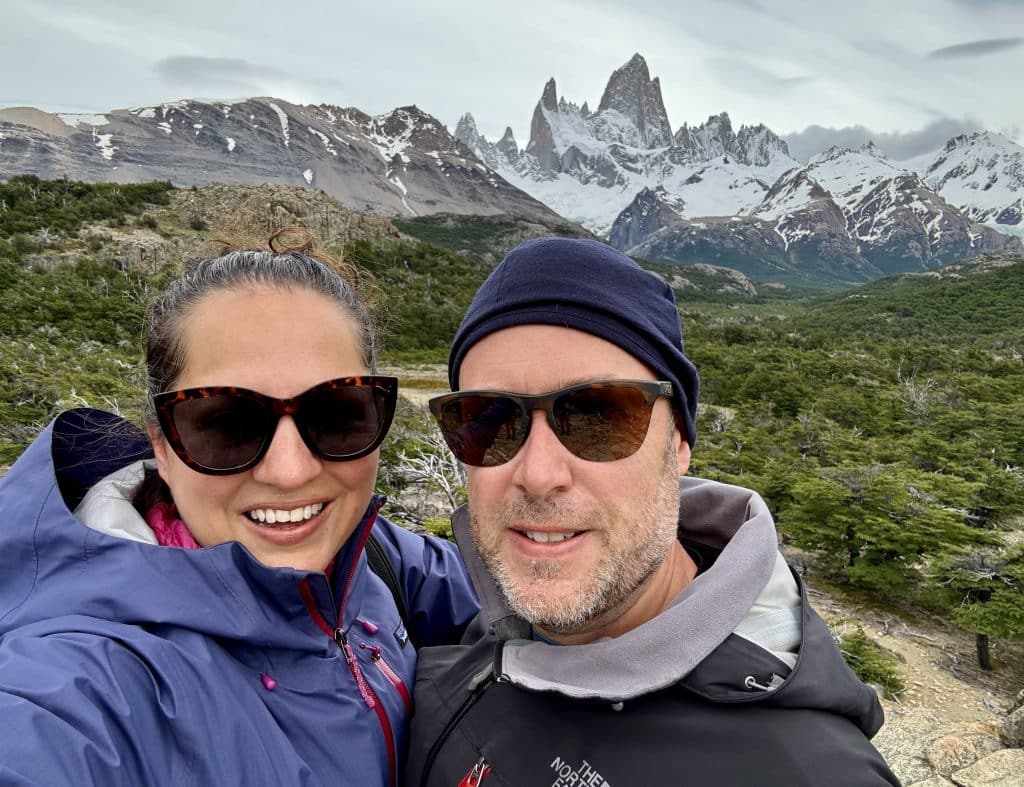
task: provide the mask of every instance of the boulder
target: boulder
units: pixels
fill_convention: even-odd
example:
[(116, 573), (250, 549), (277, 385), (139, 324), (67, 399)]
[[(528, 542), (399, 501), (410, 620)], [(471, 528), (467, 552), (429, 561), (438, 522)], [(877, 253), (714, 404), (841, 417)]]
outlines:
[(951, 775), (952, 782), (959, 787), (1024, 787), (1024, 749), (1002, 749)]

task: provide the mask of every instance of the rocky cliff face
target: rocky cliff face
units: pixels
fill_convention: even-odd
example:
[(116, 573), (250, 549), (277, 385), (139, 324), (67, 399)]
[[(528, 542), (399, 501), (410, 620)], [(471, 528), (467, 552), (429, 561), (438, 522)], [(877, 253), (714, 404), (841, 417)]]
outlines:
[(128, 182), (162, 179), (184, 186), (214, 183), (254, 184), (265, 183), (319, 187), (352, 209), (375, 214), (412, 216), (440, 212), (463, 214), (507, 214), (548, 223), (562, 220), (555, 213), (487, 168), (437, 120), (412, 105), (375, 118), (354, 109), (327, 105), (301, 106), (271, 98), (258, 98), (237, 102), (184, 101), (90, 116), (61, 116), (28, 109), (0, 109), (0, 174), (36, 174), (42, 177)]

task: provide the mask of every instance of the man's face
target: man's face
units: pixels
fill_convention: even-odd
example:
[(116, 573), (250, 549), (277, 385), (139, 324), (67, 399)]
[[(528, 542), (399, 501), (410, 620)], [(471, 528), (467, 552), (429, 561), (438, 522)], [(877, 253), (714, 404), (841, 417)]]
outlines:
[[(686, 472), (690, 449), (674, 425), (668, 399), (657, 399), (645, 441), (634, 455), (609, 462), (584, 461), (568, 451), (551, 430), (542, 411), (532, 412), (529, 438), (512, 460), (494, 467), (467, 467), (472, 535), (482, 559), (514, 610), (544, 632), (585, 635), (587, 640), (608, 634), (617, 621), (666, 585), (658, 579), (676, 539), (678, 507), (678, 476)], [(522, 325), (492, 333), (471, 347), (460, 366), (461, 390), (490, 389), (526, 394), (543, 393), (577, 383), (613, 379), (656, 379), (649, 368), (619, 347), (591, 334), (560, 326)]]

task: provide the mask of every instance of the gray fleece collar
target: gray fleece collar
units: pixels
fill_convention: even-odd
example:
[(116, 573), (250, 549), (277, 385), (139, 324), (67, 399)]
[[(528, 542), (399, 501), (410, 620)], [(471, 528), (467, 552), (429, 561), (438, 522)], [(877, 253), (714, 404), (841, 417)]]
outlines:
[(453, 516), (453, 529), (482, 602), (484, 612), (499, 637), (509, 639), (503, 650), (502, 671), (508, 680), (530, 690), (558, 692), (571, 697), (627, 700), (675, 684), (711, 653), (739, 625), (767, 585), (777, 563), (777, 535), (771, 515), (761, 497), (748, 489), (695, 478), (680, 478), (680, 524), (688, 537), (722, 551), (713, 566), (696, 577), (660, 616), (620, 636), (578, 646), (559, 647), (525, 639), (529, 634), (529, 625), (511, 613), (472, 544), (467, 510), (460, 508)]

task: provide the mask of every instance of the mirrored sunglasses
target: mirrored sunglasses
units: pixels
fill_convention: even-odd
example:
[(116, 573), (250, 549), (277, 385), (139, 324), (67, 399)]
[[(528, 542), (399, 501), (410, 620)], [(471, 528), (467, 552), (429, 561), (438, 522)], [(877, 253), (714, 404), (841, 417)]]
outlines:
[(658, 397), (672, 398), (672, 383), (664, 381), (610, 380), (575, 385), (539, 395), (523, 395), (499, 391), (462, 391), (431, 398), (429, 406), (447, 444), (458, 459), (467, 465), (485, 467), (500, 465), (512, 459), (525, 443), (529, 435), (533, 411), (542, 410), (552, 431), (565, 448), (583, 460), (601, 462), (622, 459), (634, 454), (645, 440), (654, 404)]
[(236, 386), (210, 386), (167, 392), (156, 395), (153, 400), (159, 423), (168, 443), (185, 464), (198, 472), (211, 475), (223, 475), (242, 472), (260, 463), (269, 448), (281, 416), (291, 416), (303, 441), (313, 454), (327, 461), (349, 461), (365, 456), (378, 447), (386, 435), (394, 416), (398, 386), (397, 378), (384, 376), (356, 376), (334, 379), (321, 383), (292, 398), (279, 399)]

